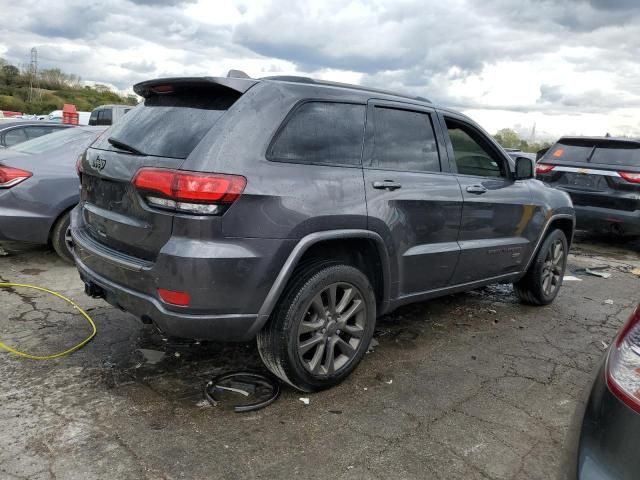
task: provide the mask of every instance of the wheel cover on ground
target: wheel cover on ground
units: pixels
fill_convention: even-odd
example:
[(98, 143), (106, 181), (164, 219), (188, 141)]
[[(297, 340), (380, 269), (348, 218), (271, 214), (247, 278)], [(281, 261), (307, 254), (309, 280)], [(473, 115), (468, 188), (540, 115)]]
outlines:
[(323, 376), (330, 375), (343, 368), (355, 358), (363, 339), (367, 317), (367, 309), (363, 295), (357, 287), (349, 283), (343, 282), (337, 282), (326, 287), (311, 300), (298, 327), (297, 338), (297, 350), (299, 359), (306, 370), (316, 376)]

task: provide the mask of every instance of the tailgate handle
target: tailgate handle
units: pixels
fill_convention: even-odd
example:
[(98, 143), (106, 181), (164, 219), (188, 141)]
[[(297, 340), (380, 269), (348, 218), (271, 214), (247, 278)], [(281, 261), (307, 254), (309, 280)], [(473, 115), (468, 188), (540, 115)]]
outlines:
[(487, 189), (481, 185), (473, 185), (466, 187), (466, 191), (470, 193), (479, 195), (487, 192)]
[(386, 180), (382, 181), (374, 181), (373, 184), (373, 188), (378, 189), (382, 189), (392, 191), (398, 189), (400, 189), (402, 185), (399, 183), (389, 180)]

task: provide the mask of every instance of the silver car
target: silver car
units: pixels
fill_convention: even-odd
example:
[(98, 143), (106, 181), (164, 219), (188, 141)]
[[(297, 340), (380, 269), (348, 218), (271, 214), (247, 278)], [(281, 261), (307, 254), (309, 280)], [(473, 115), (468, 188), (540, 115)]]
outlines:
[(104, 131), (106, 127), (77, 127), (66, 129), (40, 137), (0, 151), (0, 242), (25, 242), (41, 244), (50, 244), (63, 259), (72, 262), (72, 258), (69, 248), (67, 233), (69, 225), (69, 212), (79, 201), (79, 181), (75, 167), (75, 163), (80, 154)]

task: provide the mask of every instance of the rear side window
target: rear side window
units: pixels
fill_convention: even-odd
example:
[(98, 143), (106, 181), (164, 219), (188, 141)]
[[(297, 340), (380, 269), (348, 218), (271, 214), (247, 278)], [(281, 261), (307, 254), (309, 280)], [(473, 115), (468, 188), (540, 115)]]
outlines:
[(4, 138), (4, 145), (8, 147), (15, 145), (28, 140), (27, 136), (25, 132), (24, 128), (17, 128), (9, 130), (5, 133)]
[(307, 102), (297, 108), (273, 141), (267, 153), (269, 160), (309, 163), (349, 165), (360, 165), (364, 131), (365, 105), (325, 102)]
[(107, 126), (112, 124), (112, 110), (110, 109), (103, 109), (105, 110), (100, 111), (98, 115), (98, 125), (103, 125)]
[(413, 171), (440, 171), (440, 165), (437, 144), (430, 116), (425, 113), (382, 107), (374, 107), (374, 142), (372, 158), (373, 168)]
[(98, 111), (95, 110), (91, 112), (90, 118), (88, 124), (92, 126), (94, 126), (98, 124), (97, 122), (98, 120)]
[(124, 116), (95, 144), (94, 148), (119, 151), (108, 142), (108, 138), (113, 138), (147, 155), (184, 159), (189, 155), (215, 123), (234, 102), (239, 98), (240, 94), (227, 88), (195, 86), (169, 94), (153, 95), (146, 99)]
[(610, 140), (604, 140), (588, 142), (583, 140), (573, 142), (570, 140), (563, 142), (558, 142), (544, 157), (545, 160), (555, 160), (563, 162), (587, 162), (600, 165), (623, 166), (640, 166), (640, 145), (635, 143), (629, 142)]

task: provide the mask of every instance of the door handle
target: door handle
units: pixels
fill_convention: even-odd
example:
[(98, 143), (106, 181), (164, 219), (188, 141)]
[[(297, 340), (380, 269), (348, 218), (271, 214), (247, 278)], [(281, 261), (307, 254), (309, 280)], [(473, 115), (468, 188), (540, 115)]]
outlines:
[(487, 192), (487, 189), (481, 185), (473, 185), (466, 187), (466, 191), (470, 193), (479, 195)]
[(390, 180), (386, 180), (382, 181), (374, 181), (373, 184), (373, 188), (378, 189), (388, 190), (391, 191), (398, 189), (399, 189), (403, 186), (401, 184)]

